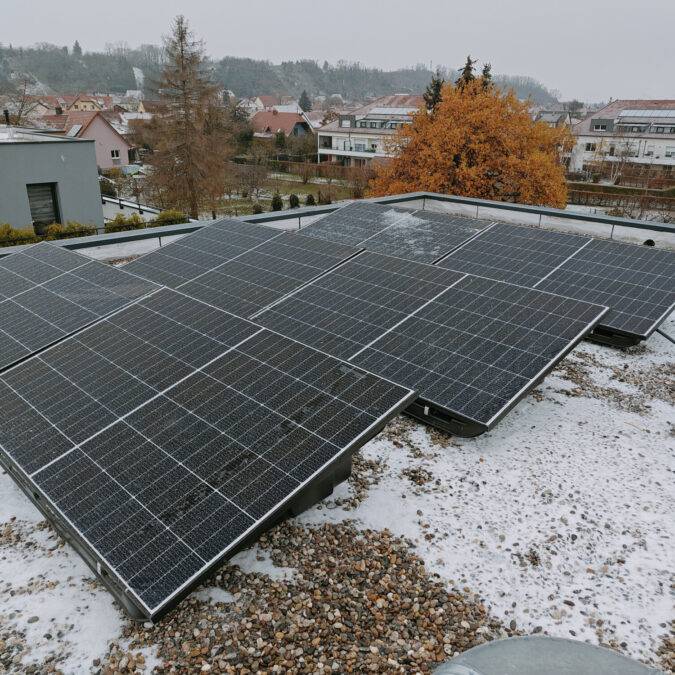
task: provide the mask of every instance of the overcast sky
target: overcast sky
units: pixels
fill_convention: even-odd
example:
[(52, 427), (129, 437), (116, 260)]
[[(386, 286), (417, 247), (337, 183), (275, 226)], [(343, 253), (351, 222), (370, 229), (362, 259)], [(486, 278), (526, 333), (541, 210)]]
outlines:
[(419, 63), (459, 66), (468, 54), (493, 64), (493, 72), (531, 76), (559, 91), (564, 99), (576, 97), (589, 102), (618, 98), (675, 98), (675, 0), (519, 0), (344, 0), (293, 2), (286, 0), (258, 0), (254, 2), (223, 0), (138, 0), (134, 2), (94, 3), (89, 0), (23, 0), (0, 0), (0, 43), (26, 46), (41, 41), (70, 45), (78, 38), (84, 50), (100, 50), (109, 42), (125, 41), (133, 47), (143, 43), (157, 43), (169, 28), (172, 17), (183, 12), (198, 36), (205, 40), (208, 53), (216, 58), (229, 55), (268, 59), (275, 62), (305, 58), (334, 62), (342, 58), (388, 69)]

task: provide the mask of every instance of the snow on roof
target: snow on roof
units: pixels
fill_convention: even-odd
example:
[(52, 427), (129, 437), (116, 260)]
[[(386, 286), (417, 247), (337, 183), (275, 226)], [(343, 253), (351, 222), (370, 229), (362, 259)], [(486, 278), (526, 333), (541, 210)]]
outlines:
[[(619, 651), (652, 663), (670, 618), (669, 573), (675, 566), (672, 472), (673, 468), (673, 345), (657, 333), (644, 344), (626, 351), (584, 342), (492, 431), (473, 440), (450, 437), (400, 416), (363, 449), (352, 480), (337, 487), (334, 495), (295, 520), (302, 527), (355, 518), (357, 528), (388, 529), (411, 540), (429, 569), (453, 586), (478, 592), (495, 617), (526, 632), (541, 631), (556, 636), (613, 644)], [(22, 641), (21, 664), (42, 663), (51, 654), (63, 659), (55, 665), (65, 672), (87, 672), (93, 660), (105, 656), (110, 641), (128, 645), (121, 634), (128, 621), (72, 548), (63, 545), (7, 474), (0, 473), (0, 587), (5, 633)], [(242, 571), (283, 574), (256, 547), (235, 559)], [(228, 603), (231, 599), (213, 578), (189, 602)], [(142, 652), (150, 666), (158, 663), (155, 648)], [(675, 335), (675, 318), (662, 327), (669, 335)], [(212, 605), (216, 618), (228, 605)]]

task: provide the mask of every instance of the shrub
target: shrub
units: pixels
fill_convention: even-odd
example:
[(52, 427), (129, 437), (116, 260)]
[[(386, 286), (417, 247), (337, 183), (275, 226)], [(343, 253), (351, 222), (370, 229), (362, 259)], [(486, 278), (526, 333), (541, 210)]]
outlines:
[(189, 222), (188, 217), (181, 211), (173, 209), (169, 209), (160, 212), (152, 222), (152, 226), (161, 226), (175, 224), (180, 224)]
[(294, 209), (294, 208), (298, 208), (300, 204), (300, 200), (296, 194), (291, 194), (289, 197), (289, 208)]
[(58, 223), (53, 223), (46, 228), (44, 238), (47, 240), (55, 240), (71, 238), (94, 235), (97, 233), (97, 228), (93, 225), (80, 223), (73, 221), (69, 221), (66, 226)]
[(105, 224), (105, 232), (109, 233), (134, 230), (146, 227), (145, 221), (135, 212), (126, 218), (123, 213), (118, 213), (113, 220)]
[(316, 205), (316, 201), (313, 195), (314, 194), (308, 193), (305, 200), (305, 205), (308, 206), (314, 206)]
[(99, 181), (101, 195), (116, 198), (117, 196), (117, 192), (115, 186), (109, 181), (104, 179)]
[(8, 224), (4, 224), (0, 223), (0, 247), (4, 247), (11, 246), (29, 244), (38, 242), (41, 239), (31, 230), (14, 228)]
[(281, 196), (277, 190), (274, 195), (271, 202), (271, 211), (279, 211), (283, 209), (283, 201)]
[(258, 202), (253, 203), (252, 212), (254, 214), (258, 214), (263, 213), (263, 209), (262, 205)]

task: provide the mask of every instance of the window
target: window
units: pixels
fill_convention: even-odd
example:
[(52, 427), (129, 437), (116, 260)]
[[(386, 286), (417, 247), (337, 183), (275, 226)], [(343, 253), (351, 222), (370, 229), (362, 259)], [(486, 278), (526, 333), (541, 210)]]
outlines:
[(348, 119), (342, 119), (340, 122), (340, 126), (343, 127), (350, 127), (351, 125), (351, 121)]
[(608, 156), (614, 156), (615, 154), (615, 147), (614, 145), (610, 145), (608, 154), (610, 155)]
[(367, 127), (367, 123), (363, 121), (359, 122), (359, 127), (361, 128), (365, 128)]
[(664, 133), (665, 131), (665, 127), (661, 126), (657, 126), (656, 129), (656, 133)]
[(668, 157), (675, 157), (675, 146), (666, 146), (665, 151), (665, 156)]
[(593, 126), (593, 130), (596, 131), (606, 131), (607, 129), (607, 125), (605, 124), (596, 124)]
[(585, 151), (590, 152), (595, 151), (596, 149), (596, 144), (594, 143), (586, 143), (585, 146)]
[(26, 185), (31, 217), (34, 226), (42, 227), (61, 221), (57, 195), (56, 183), (41, 183), (39, 184), (30, 184)]
[(365, 143), (355, 143), (355, 150), (359, 152), (364, 152), (366, 151), (366, 147)]
[(111, 158), (114, 159), (119, 159), (120, 157), (120, 153), (119, 149), (115, 149), (111, 150)]
[(377, 128), (377, 122), (371, 121), (370, 124), (370, 128)]

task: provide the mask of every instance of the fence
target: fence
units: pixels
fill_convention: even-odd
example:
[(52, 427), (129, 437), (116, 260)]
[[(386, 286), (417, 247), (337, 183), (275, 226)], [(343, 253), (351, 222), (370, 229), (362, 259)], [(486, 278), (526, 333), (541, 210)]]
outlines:
[(599, 207), (613, 207), (631, 211), (637, 210), (641, 212), (650, 211), (666, 212), (675, 214), (675, 198), (646, 194), (620, 194), (598, 191), (569, 190), (568, 199), (569, 204)]

